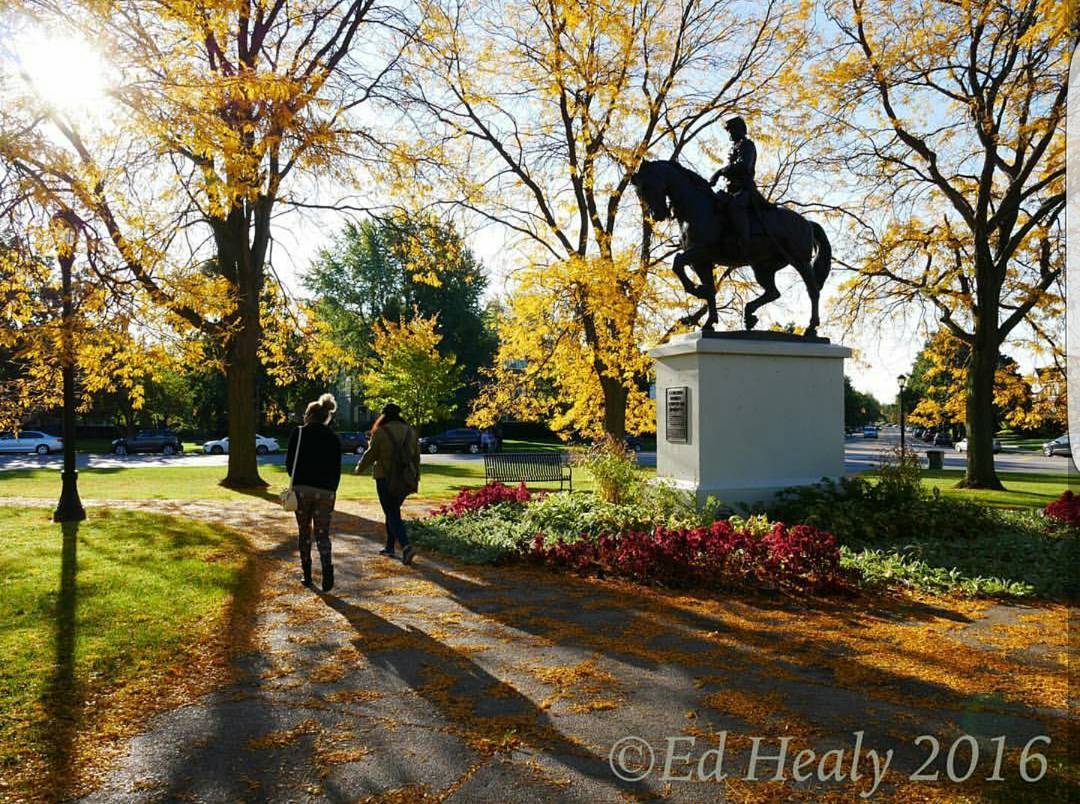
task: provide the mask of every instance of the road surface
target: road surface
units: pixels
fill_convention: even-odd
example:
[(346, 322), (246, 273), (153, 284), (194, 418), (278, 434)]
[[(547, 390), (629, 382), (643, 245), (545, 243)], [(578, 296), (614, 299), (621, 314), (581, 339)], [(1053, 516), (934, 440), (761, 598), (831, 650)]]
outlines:
[[(132, 455), (121, 457), (105, 454), (82, 454), (77, 455), (77, 467), (106, 469), (175, 466), (226, 466), (228, 456), (197, 453), (166, 457), (159, 455)], [(890, 453), (899, 447), (898, 433), (884, 429), (879, 439), (864, 439), (860, 434), (845, 439), (845, 469), (849, 474), (877, 468)], [(1002, 472), (1039, 473), (1062, 473), (1070, 471), (1073, 462), (1066, 456), (1046, 457), (1037, 452), (1020, 452), (1006, 449), (995, 457), (996, 468)], [(62, 458), (59, 454), (47, 456), (13, 455), (0, 455), (0, 471), (17, 469), (62, 468)], [(482, 461), (482, 455), (440, 453), (422, 456), (422, 464), (447, 464)], [(958, 453), (949, 448), (944, 450), (944, 464), (946, 469), (962, 470), (966, 464), (966, 453)], [(284, 453), (277, 453), (259, 457), (260, 464), (280, 465), (284, 463)], [(909, 438), (907, 448), (924, 457), (929, 445)], [(637, 458), (642, 466), (656, 466), (655, 452), (641, 452)], [(350, 466), (358, 459), (352, 455), (342, 455), (343, 462)]]

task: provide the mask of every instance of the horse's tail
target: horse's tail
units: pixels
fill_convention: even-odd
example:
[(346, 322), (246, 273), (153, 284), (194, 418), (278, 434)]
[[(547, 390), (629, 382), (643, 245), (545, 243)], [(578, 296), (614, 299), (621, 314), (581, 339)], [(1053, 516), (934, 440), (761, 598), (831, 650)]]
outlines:
[(824, 230), (818, 223), (810, 221), (816, 248), (816, 253), (812, 265), (813, 272), (819, 289), (823, 288), (831, 268), (832, 252), (831, 245)]

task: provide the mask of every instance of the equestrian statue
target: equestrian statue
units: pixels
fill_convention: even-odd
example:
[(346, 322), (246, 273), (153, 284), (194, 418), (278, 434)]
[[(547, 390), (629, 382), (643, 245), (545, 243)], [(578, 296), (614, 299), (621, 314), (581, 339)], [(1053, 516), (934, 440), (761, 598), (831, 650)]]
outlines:
[[(713, 271), (718, 264), (732, 269), (748, 264), (764, 292), (745, 306), (744, 319), (747, 330), (753, 329), (758, 320), (754, 311), (781, 296), (774, 283), (777, 272), (790, 264), (797, 270), (806, 285), (813, 312), (804, 336), (815, 337), (819, 323), (819, 295), (831, 268), (831, 245), (822, 227), (791, 210), (768, 203), (755, 186), (756, 149), (741, 117), (733, 117), (724, 123), (732, 143), (727, 164), (715, 173), (709, 181), (673, 160), (644, 161), (630, 179), (652, 220), (661, 222), (673, 216), (680, 222), (682, 250), (674, 258), (673, 269), (687, 293), (704, 300), (709, 312), (702, 329), (712, 331), (718, 322)], [(722, 175), (726, 179), (727, 189), (714, 192), (712, 187)], [(686, 273), (688, 265), (700, 281), (696, 286)]]

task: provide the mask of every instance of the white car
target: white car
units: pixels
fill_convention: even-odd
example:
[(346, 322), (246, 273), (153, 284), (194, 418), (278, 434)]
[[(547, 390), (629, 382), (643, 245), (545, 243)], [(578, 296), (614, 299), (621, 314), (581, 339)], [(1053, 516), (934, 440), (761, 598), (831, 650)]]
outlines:
[[(263, 455), (273, 452), (280, 451), (280, 446), (275, 438), (256, 435), (256, 454)], [(203, 444), (203, 451), (207, 454), (227, 454), (229, 450), (229, 438), (227, 437), (221, 439), (208, 441)]]
[(11, 432), (0, 433), (0, 452), (35, 453), (39, 455), (47, 455), (53, 452), (59, 452), (63, 450), (63, 440), (59, 437), (51, 435), (38, 431), (22, 431), (17, 436)]
[[(965, 438), (956, 442), (954, 446), (956, 452), (966, 452), (968, 448), (968, 440)], [(1001, 445), (998, 439), (994, 438), (993, 441), (993, 453), (998, 454), (1001, 450)]]

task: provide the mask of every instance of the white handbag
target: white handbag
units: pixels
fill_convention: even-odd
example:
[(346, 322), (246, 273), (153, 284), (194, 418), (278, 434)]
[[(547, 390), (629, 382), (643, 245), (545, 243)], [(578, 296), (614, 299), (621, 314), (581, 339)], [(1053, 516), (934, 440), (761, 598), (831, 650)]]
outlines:
[(285, 511), (295, 512), (299, 506), (299, 499), (297, 494), (293, 487), (294, 480), (298, 463), (302, 438), (303, 427), (300, 426), (298, 433), (297, 445), (290, 477), (289, 486), (281, 492), (280, 499), (282, 507)]

